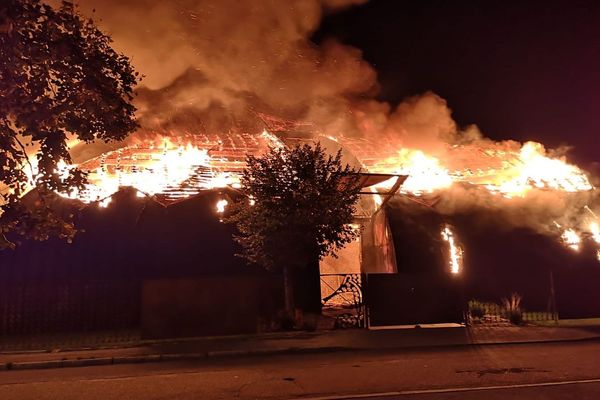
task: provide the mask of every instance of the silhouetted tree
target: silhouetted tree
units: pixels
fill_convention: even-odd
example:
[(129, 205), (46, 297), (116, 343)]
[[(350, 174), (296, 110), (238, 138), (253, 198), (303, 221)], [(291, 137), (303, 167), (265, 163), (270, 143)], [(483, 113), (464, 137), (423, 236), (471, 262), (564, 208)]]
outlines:
[[(67, 141), (74, 139), (86, 142), (121, 140), (138, 127), (134, 115), (135, 109), (131, 102), (138, 75), (131, 66), (128, 58), (112, 49), (110, 37), (99, 30), (91, 19), (86, 19), (78, 14), (73, 3), (64, 1), (58, 9), (36, 0), (3, 0), (0, 4), (0, 248), (13, 245), (5, 237), (8, 232), (40, 240), (53, 236), (71, 239), (75, 232), (73, 224), (52, 211), (47, 201), (53, 192), (69, 192), (85, 184), (85, 175), (75, 168), (65, 173), (58, 173), (57, 164), (62, 161), (70, 163)], [(23, 195), (35, 186), (37, 198), (25, 207)]]
[(233, 205), (228, 222), (236, 222), (238, 233), (234, 238), (243, 248), (242, 256), (252, 264), (257, 264), (271, 270), (279, 269), (283, 271), (286, 313), (289, 318), (293, 318), (294, 300), (292, 279), (296, 271), (311, 268), (310, 272), (319, 281), (318, 260), (329, 254), (333, 254), (357, 237), (358, 232), (350, 226), (360, 190), (357, 171), (341, 163), (341, 151), (333, 156), (327, 155), (319, 143), (313, 146), (307, 145), (292, 147), (272, 148), (268, 153), (261, 157), (247, 156), (247, 165), (241, 177), (242, 191), (246, 199)]

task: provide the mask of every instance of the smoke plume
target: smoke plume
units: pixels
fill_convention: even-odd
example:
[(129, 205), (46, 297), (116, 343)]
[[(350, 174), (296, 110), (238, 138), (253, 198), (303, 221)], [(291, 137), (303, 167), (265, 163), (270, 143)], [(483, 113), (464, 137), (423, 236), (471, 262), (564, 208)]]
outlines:
[(448, 145), (481, 139), (475, 127), (460, 131), (445, 100), (432, 93), (410, 98), (395, 107), (375, 99), (378, 89), (376, 72), (363, 58), (360, 50), (329, 39), (318, 46), (309, 40), (319, 26), (324, 13), (363, 3), (367, 0), (178, 0), (163, 2), (148, 0), (78, 0), (80, 11), (94, 18), (101, 28), (112, 36), (115, 48), (130, 57), (134, 65), (144, 76), (136, 101), (140, 121), (145, 130), (175, 134), (181, 130), (226, 130), (236, 128), (252, 130), (259, 122), (256, 113), (260, 112), (311, 123), (315, 133), (339, 136), (376, 138), (393, 137), (400, 146), (426, 150), (428, 154), (443, 155)]
[(145, 76), (136, 102), (139, 109), (138, 115), (144, 128), (153, 130), (193, 127), (199, 120), (213, 128), (227, 129), (240, 125), (251, 125), (256, 112), (266, 112), (293, 118), (302, 118), (313, 103), (363, 95), (372, 92), (376, 86), (376, 73), (362, 58), (360, 51), (331, 40), (318, 47), (308, 39), (318, 27), (323, 14), (365, 2), (361, 0), (293, 0), (289, 1), (257, 0), (246, 1), (232, 0), (178, 0), (161, 2), (146, 0), (79, 0), (81, 13), (93, 17), (103, 30), (111, 34), (116, 49), (131, 57), (133, 65)]
[[(142, 130), (138, 135), (153, 133), (176, 135), (181, 132), (211, 132), (238, 129), (252, 132), (263, 130), (257, 112), (311, 123), (314, 134), (372, 139), (374, 144), (383, 139), (395, 141), (397, 148), (421, 149), (456, 169), (490, 167), (477, 156), (479, 149), (518, 151), (520, 143), (509, 141), (497, 143), (484, 138), (476, 127), (458, 127), (445, 100), (431, 92), (407, 99), (396, 107), (376, 100), (378, 85), (376, 72), (363, 58), (360, 50), (330, 39), (317, 46), (309, 38), (318, 28), (324, 14), (364, 3), (368, 0), (180, 0), (166, 1), (142, 0), (79, 0), (80, 12), (94, 18), (101, 28), (112, 36), (115, 48), (130, 57), (136, 69), (145, 76), (139, 88), (136, 103)], [(569, 213), (594, 200), (591, 193), (570, 197), (550, 192), (537, 194), (524, 200), (499, 201), (488, 193), (473, 187), (455, 186), (446, 193), (438, 207), (441, 213), (450, 214), (477, 207), (500, 209), (508, 224), (546, 229), (549, 221), (576, 218)]]

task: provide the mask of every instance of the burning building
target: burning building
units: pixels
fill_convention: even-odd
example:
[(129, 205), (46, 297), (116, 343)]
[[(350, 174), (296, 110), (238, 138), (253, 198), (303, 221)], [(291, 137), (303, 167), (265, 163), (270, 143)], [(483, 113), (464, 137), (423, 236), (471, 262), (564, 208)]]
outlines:
[[(88, 282), (114, 281), (131, 287), (119, 289), (126, 307), (113, 305), (124, 311), (123, 324), (139, 324), (139, 305), (134, 298), (143, 294), (141, 280), (244, 276), (252, 281), (266, 279), (261, 272), (249, 269), (233, 255), (238, 251), (231, 239), (232, 228), (220, 222), (220, 217), (236, 196), (246, 154), (260, 155), (269, 148), (318, 140), (332, 152), (342, 149), (346, 161), (362, 169), (363, 196), (357, 205), (354, 224), (362, 230), (359, 240), (343, 249), (337, 258), (328, 257), (321, 262), (322, 298), (335, 309), (334, 315), (347, 317), (355, 302), (362, 306), (364, 294), (371, 298), (371, 324), (386, 324), (460, 321), (466, 296), (497, 298), (512, 290), (529, 294), (529, 305), (543, 309), (547, 286), (548, 268), (557, 269), (556, 259), (572, 264), (589, 263), (585, 255), (598, 250), (597, 219), (592, 208), (580, 201), (593, 201), (594, 189), (583, 172), (559, 158), (548, 157), (538, 144), (526, 144), (518, 152), (461, 146), (448, 149), (449, 158), (443, 161), (418, 150), (402, 149), (391, 139), (375, 143), (365, 139), (319, 136), (293, 131), (270, 133), (265, 130), (255, 134), (186, 135), (154, 137), (92, 156), (77, 166), (89, 174), (89, 185), (82, 191), (60, 195), (56, 201), (65, 213), (74, 213), (83, 230), (72, 245), (51, 243), (26, 243), (17, 252), (2, 254), (3, 282), (15, 287), (3, 292), (5, 296), (31, 278), (40, 287), (23, 296), (22, 307), (36, 297), (55, 296), (49, 288), (58, 283), (66, 293)], [(250, 315), (277, 308), (272, 299), (281, 296), (271, 278), (267, 278), (269, 290), (255, 290), (241, 285), (235, 289), (261, 303)], [(546, 201), (548, 195), (563, 199), (562, 212), (569, 206), (570, 214), (553, 216), (553, 210), (531, 215), (531, 200)], [(204, 333), (252, 331), (257, 323), (251, 317), (244, 327), (222, 326), (198, 329)], [(531, 251), (527, 254), (513, 252), (523, 243), (537, 243), (545, 251)], [(515, 285), (509, 276), (534, 274), (534, 291), (526, 278)], [(69, 300), (60, 297), (44, 301), (49, 305), (62, 303), (69, 310)], [(109, 319), (107, 314), (88, 326), (99, 327)], [(181, 286), (192, 297), (199, 288)], [(228, 293), (227, 286), (214, 283), (212, 287), (221, 287), (220, 293)], [(576, 314), (573, 307), (562, 310), (564, 315)], [(581, 272), (589, 278), (598, 267)], [(567, 282), (563, 268), (555, 272)], [(371, 289), (363, 293), (366, 278)], [(271, 301), (258, 294), (271, 293)], [(159, 305), (157, 295), (147, 295)], [(592, 305), (584, 314), (595, 313)]]
[[(52, 204), (63, 215), (73, 215), (80, 232), (72, 244), (51, 240), (43, 243), (23, 242), (15, 252), (5, 252), (1, 255), (2, 301), (6, 318), (1, 330), (6, 334), (25, 332), (67, 329), (74, 326), (80, 329), (102, 329), (140, 326), (140, 297), (145, 298), (143, 305), (154, 304), (160, 308), (167, 295), (163, 288), (160, 296), (153, 295), (152, 286), (141, 282), (181, 279), (179, 292), (185, 290), (186, 282), (195, 279), (212, 282), (209, 287), (189, 289), (189, 300), (196, 298), (197, 290), (214, 291), (212, 299), (220, 305), (209, 307), (227, 314), (236, 313), (227, 306), (254, 305), (254, 309), (242, 311), (246, 319), (207, 314), (207, 326), (194, 328), (196, 333), (213, 334), (257, 330), (257, 318), (273, 316), (277, 308), (281, 280), (258, 269), (248, 267), (235, 254), (240, 251), (232, 240), (233, 228), (220, 221), (229, 204), (239, 197), (239, 176), (248, 154), (259, 155), (270, 147), (285, 146), (283, 139), (266, 132), (255, 134), (187, 135), (177, 143), (165, 137), (136, 143), (96, 155), (78, 165), (89, 177), (89, 184), (82, 191), (58, 194)], [(366, 261), (359, 270), (394, 272), (395, 264), (391, 239), (385, 218), (369, 219), (377, 210), (372, 191), (359, 207), (357, 222), (366, 226), (369, 234), (363, 236), (361, 249), (351, 255)], [(398, 181), (394, 189), (375, 190), (377, 196), (390, 197), (403, 180), (402, 176), (364, 174), (362, 184), (366, 189), (391, 178)], [(32, 323), (40, 306), (48, 318)], [(142, 313), (142, 320), (151, 325), (154, 312)], [(77, 323), (68, 320), (79, 314), (88, 316)], [(181, 315), (168, 313), (179, 321), (191, 321)], [(180, 327), (175, 330), (183, 335), (190, 327)], [(111, 316), (111, 310), (120, 310), (120, 318)], [(34, 199), (36, 195), (33, 190), (26, 197)], [(241, 298), (231, 295), (232, 290), (240, 294)], [(176, 327), (176, 321), (170, 320), (169, 326)], [(163, 332), (154, 336), (171, 335)]]
[[(59, 242), (25, 243), (16, 251), (1, 254), (5, 334), (39, 330), (130, 328), (143, 324), (152, 336), (252, 332), (281, 306), (281, 279), (249, 267), (233, 255), (239, 251), (231, 239), (232, 227), (219, 222), (229, 203), (235, 199), (246, 154), (260, 155), (269, 148), (319, 140), (331, 152), (341, 149), (346, 161), (362, 169), (363, 194), (356, 208), (354, 224), (361, 229), (360, 239), (344, 248), (337, 258), (328, 257), (321, 262), (321, 295), (330, 315), (341, 319), (341, 325), (364, 325), (364, 301), (368, 297), (371, 325), (460, 321), (466, 299), (473, 297), (494, 300), (514, 290), (524, 294), (529, 308), (546, 309), (550, 269), (556, 276), (559, 311), (566, 316), (594, 315), (600, 308), (584, 285), (598, 274), (598, 265), (587, 256), (598, 249), (598, 220), (593, 210), (594, 190), (584, 173), (561, 158), (548, 157), (539, 145), (527, 144), (515, 152), (466, 146), (447, 149), (450, 156), (444, 161), (418, 150), (402, 149), (391, 139), (374, 143), (366, 139), (320, 136), (292, 131), (270, 133), (265, 130), (254, 134), (186, 135), (153, 137), (93, 155), (77, 166), (89, 174), (89, 184), (83, 191), (57, 195), (56, 206), (66, 214), (76, 214), (76, 222), (83, 230), (71, 245)], [(168, 300), (185, 293), (193, 306), (202, 318), (188, 319), (189, 306), (178, 311)], [(570, 213), (557, 216), (555, 210), (540, 212), (533, 200), (549, 204), (548, 197), (563, 199), (558, 211)], [(41, 323), (35, 315), (37, 309), (47, 317)], [(578, 297), (565, 293), (577, 287)], [(120, 309), (118, 319), (111, 311)], [(75, 324), (72, 316), (82, 314)], [(177, 289), (164, 284), (170, 280)], [(190, 327), (180, 321), (193, 321)]]
[[(394, 106), (376, 98), (378, 84), (375, 70), (362, 57), (361, 51), (331, 39), (317, 44), (310, 41), (324, 13), (355, 4), (356, 0), (312, 0), (293, 3), (222, 0), (159, 2), (108, 0), (102, 3), (80, 0), (83, 13), (96, 9), (100, 26), (110, 32), (119, 51), (125, 52), (146, 77), (135, 100), (142, 129), (125, 142), (108, 149), (99, 143), (72, 147), (74, 162), (89, 175), (90, 184), (83, 191), (60, 194), (57, 204), (89, 228), (70, 246), (53, 242), (39, 244), (25, 243), (18, 252), (0, 254), (2, 281), (10, 287), (13, 282), (40, 284), (46, 279), (72, 288), (113, 275), (117, 277), (168, 276), (248, 272), (234, 253), (230, 229), (218, 221), (235, 191), (245, 154), (260, 154), (269, 147), (318, 140), (333, 150), (341, 148), (347, 160), (365, 172), (365, 193), (357, 209), (355, 224), (365, 226), (361, 239), (340, 253), (340, 258), (323, 260), (322, 273), (332, 275), (325, 298), (342, 287), (348, 274), (393, 275), (401, 282), (381, 291), (381, 302), (399, 310), (402, 304), (426, 304), (430, 311), (404, 319), (410, 323), (435, 318), (436, 303), (453, 303), (442, 297), (465, 277), (478, 277), (471, 285), (473, 296), (505, 297), (509, 291), (522, 291), (526, 302), (533, 301), (526, 282), (545, 280), (547, 269), (565, 271), (557, 281), (560, 307), (560, 283), (579, 275), (570, 288), (591, 281), (600, 261), (599, 199), (590, 177), (558, 151), (548, 151), (540, 143), (488, 140), (474, 126), (458, 127), (445, 100), (430, 92), (409, 98)], [(48, 294), (46, 303), (70, 309), (76, 307), (68, 295)], [(45, 292), (37, 289), (21, 294), (0, 290), (0, 296), (26, 301)], [(600, 313), (599, 302), (589, 301), (587, 314)], [(2, 300), (7, 311), (21, 303)], [(135, 307), (122, 307), (134, 321)], [(535, 298), (542, 298), (547, 288), (544, 282)], [(143, 18), (147, 23), (144, 30), (133, 22)], [(139, 293), (139, 285), (123, 292)], [(528, 274), (535, 269), (541, 278)]]

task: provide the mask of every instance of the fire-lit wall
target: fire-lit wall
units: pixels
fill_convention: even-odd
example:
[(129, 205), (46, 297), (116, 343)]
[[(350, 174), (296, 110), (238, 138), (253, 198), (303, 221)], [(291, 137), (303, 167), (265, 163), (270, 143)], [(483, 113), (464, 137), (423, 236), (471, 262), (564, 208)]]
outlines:
[(370, 218), (357, 219), (356, 224), (360, 230), (359, 237), (353, 242), (348, 244), (342, 249), (336, 252), (336, 256), (326, 256), (320, 263), (320, 268), (321, 274), (349, 274), (372, 273), (395, 273), (397, 270), (394, 244), (385, 209), (381, 209)]

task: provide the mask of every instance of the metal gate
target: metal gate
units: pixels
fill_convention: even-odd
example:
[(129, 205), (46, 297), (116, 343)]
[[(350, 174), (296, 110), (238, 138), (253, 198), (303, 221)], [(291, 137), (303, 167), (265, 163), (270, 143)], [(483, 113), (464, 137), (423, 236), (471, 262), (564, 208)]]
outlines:
[(366, 317), (363, 290), (363, 274), (321, 274), (322, 311), (323, 315), (335, 319), (335, 327), (341, 328), (362, 327), (366, 327)]

